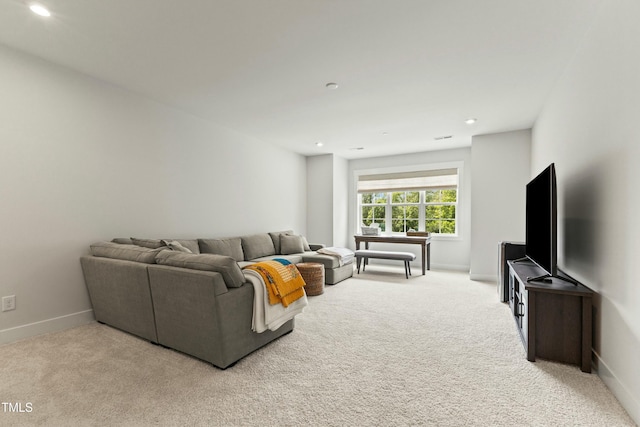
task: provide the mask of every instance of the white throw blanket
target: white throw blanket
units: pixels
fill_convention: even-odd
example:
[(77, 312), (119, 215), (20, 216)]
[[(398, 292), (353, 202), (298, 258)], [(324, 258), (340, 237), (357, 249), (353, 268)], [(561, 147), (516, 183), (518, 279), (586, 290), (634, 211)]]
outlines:
[(253, 318), (252, 323), (252, 330), (259, 333), (269, 330), (275, 331), (286, 322), (302, 312), (304, 308), (308, 304), (306, 295), (290, 304), (287, 308), (280, 304), (270, 305), (266, 287), (260, 274), (252, 270), (245, 269), (243, 272), (246, 279), (251, 282), (254, 288)]
[(341, 266), (345, 265), (353, 261), (355, 254), (354, 252), (347, 248), (333, 247), (326, 247), (318, 250), (317, 253), (333, 256), (338, 258), (340, 267)]

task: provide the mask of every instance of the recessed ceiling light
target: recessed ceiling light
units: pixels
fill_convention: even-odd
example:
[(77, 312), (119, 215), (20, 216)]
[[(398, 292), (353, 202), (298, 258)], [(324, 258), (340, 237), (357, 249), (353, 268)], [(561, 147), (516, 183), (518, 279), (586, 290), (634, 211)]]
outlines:
[(38, 15), (45, 17), (47, 17), (51, 16), (51, 14), (48, 9), (41, 5), (36, 3), (34, 3), (29, 6), (30, 10)]
[(322, 147), (323, 145), (323, 143), (319, 141), (314, 144), (318, 147)]
[(325, 85), (328, 89), (334, 90), (338, 88), (338, 84), (333, 82), (330, 82)]
[(477, 119), (475, 118), (470, 118), (466, 120), (465, 119), (465, 123), (469, 125), (473, 124), (477, 122)]

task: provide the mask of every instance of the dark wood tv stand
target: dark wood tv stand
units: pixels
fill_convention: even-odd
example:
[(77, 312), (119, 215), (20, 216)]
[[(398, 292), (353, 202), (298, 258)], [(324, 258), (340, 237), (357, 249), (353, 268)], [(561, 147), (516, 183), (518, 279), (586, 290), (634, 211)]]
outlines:
[(593, 291), (581, 284), (576, 285), (557, 278), (551, 278), (550, 282), (534, 281), (528, 282), (527, 278), (539, 276), (544, 272), (533, 263), (524, 261), (518, 262), (509, 261), (509, 305), (513, 315), (529, 361), (535, 361), (536, 357), (549, 360), (580, 365), (582, 372), (591, 372), (592, 324), (592, 303)]

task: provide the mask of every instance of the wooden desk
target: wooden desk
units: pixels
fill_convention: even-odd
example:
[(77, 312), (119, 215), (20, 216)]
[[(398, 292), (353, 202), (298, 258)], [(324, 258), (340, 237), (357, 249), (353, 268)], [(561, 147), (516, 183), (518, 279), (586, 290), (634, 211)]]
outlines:
[(430, 250), (431, 236), (414, 236), (392, 235), (362, 235), (358, 234), (354, 236), (356, 245), (356, 249), (360, 249), (360, 243), (365, 242), (365, 249), (369, 249), (369, 242), (386, 243), (413, 244), (421, 245), (422, 251), (422, 274), (425, 275), (425, 264), (427, 270), (430, 270)]

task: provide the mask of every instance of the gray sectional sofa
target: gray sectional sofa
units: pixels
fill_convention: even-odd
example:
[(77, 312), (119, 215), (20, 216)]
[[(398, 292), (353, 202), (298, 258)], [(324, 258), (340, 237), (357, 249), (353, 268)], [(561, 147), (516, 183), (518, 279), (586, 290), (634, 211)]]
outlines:
[(294, 329), (294, 319), (289, 321), (275, 331), (252, 332), (253, 298), (253, 286), (245, 281), (240, 267), (266, 259), (285, 258), (293, 263), (306, 262), (319, 262), (325, 265), (326, 284), (334, 284), (353, 275), (353, 264), (340, 265), (336, 258), (315, 252), (323, 245), (309, 245), (302, 236), (296, 236), (291, 230), (219, 239), (147, 239), (123, 238), (91, 245), (91, 254), (81, 257), (81, 264), (96, 320), (153, 342), (191, 355), (224, 369), (232, 365), (248, 354)]

